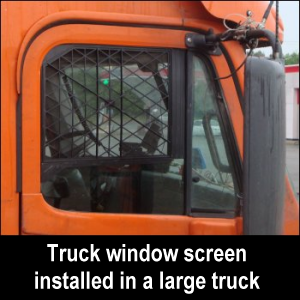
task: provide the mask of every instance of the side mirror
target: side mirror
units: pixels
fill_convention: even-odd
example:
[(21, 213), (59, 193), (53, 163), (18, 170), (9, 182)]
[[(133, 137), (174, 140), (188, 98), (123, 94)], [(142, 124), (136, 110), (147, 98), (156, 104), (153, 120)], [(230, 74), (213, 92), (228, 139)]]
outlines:
[(243, 212), (244, 233), (253, 235), (277, 235), (282, 233), (283, 229), (283, 212), (285, 189), (285, 75), (284, 66), (282, 62), (278, 60), (270, 60), (253, 57), (247, 60), (245, 71), (245, 107), (244, 130), (244, 200)]

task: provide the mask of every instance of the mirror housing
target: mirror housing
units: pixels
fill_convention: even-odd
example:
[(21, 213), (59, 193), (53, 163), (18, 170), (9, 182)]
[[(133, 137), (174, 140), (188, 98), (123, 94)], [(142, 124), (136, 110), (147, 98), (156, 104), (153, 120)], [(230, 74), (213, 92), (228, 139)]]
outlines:
[(251, 57), (246, 61), (245, 74), (245, 107), (244, 130), (244, 187), (243, 220), (244, 234), (259, 235), (278, 235), (283, 233), (283, 213), (285, 190), (285, 136), (286, 132), (285, 97), (285, 71), (283, 62), (280, 60), (270, 60)]

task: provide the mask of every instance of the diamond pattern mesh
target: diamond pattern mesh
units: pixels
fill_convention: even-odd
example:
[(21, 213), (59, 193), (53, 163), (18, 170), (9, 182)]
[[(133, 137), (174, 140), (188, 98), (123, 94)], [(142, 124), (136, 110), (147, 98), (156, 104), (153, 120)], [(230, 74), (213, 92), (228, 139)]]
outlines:
[(168, 138), (169, 110), (169, 51), (155, 50), (148, 51), (131, 49), (95, 48), (81, 48), (77, 47), (66, 51), (54, 59), (45, 62), (43, 71), (44, 77), (44, 89), (43, 93), (44, 105), (43, 125), (44, 131), (44, 160), (54, 159), (71, 159), (95, 157), (126, 157), (167, 156), (170, 150), (170, 142)]

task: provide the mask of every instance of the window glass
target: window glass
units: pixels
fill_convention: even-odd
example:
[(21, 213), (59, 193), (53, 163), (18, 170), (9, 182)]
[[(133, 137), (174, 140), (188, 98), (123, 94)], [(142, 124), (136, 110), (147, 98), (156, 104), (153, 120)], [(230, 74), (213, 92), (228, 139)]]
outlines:
[(53, 206), (64, 210), (103, 213), (128, 213), (181, 215), (184, 211), (184, 191), (182, 177), (183, 159), (177, 159), (164, 164), (126, 165), (120, 164), (107, 166), (95, 167), (66, 168), (51, 177), (46, 181), (42, 183), (42, 192), (46, 201)]
[(200, 58), (194, 56), (193, 61), (193, 76), (194, 80), (193, 91), (194, 114), (193, 119), (192, 146), (192, 189), (191, 193), (192, 197), (192, 211), (196, 212), (225, 211), (234, 211), (237, 205), (236, 188), (232, 164), (225, 144), (225, 140), (223, 136), (222, 123), (220, 122), (214, 85), (207, 71), (206, 66)]

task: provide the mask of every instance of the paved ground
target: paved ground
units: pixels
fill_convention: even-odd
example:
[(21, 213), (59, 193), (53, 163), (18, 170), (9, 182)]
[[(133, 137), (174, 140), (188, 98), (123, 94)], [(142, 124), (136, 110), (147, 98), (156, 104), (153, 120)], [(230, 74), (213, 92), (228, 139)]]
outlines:
[(291, 179), (295, 189), (296, 193), (298, 193), (298, 198), (299, 196), (299, 142), (287, 142), (287, 146), (286, 151), (287, 149), (286, 161), (288, 173)]

